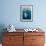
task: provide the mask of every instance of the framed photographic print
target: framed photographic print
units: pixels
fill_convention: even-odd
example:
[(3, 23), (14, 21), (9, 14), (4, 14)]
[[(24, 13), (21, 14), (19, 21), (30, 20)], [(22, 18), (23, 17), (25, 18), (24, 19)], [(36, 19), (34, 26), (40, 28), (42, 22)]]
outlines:
[(20, 5), (20, 20), (23, 21), (28, 22), (26, 21), (31, 22), (33, 19), (33, 6), (31, 5)]

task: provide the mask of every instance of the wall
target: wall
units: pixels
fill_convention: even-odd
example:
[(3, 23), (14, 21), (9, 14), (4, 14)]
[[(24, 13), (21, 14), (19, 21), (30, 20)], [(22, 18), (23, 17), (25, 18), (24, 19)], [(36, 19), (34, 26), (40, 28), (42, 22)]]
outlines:
[[(29, 28), (34, 27), (39, 27), (44, 29), (45, 32), (46, 24), (46, 20), (45, 22), (46, 18), (46, 12), (45, 14), (46, 10), (46, 6), (45, 3), (46, 5), (46, 0), (42, 1), (43, 0), (0, 0), (1, 4), (1, 8), (0, 21), (0, 26), (2, 24), (6, 26), (10, 24), (12, 24), (17, 28), (27, 28), (31, 27)], [(21, 22), (20, 19), (20, 5), (33, 5), (33, 21), (31, 22)]]

